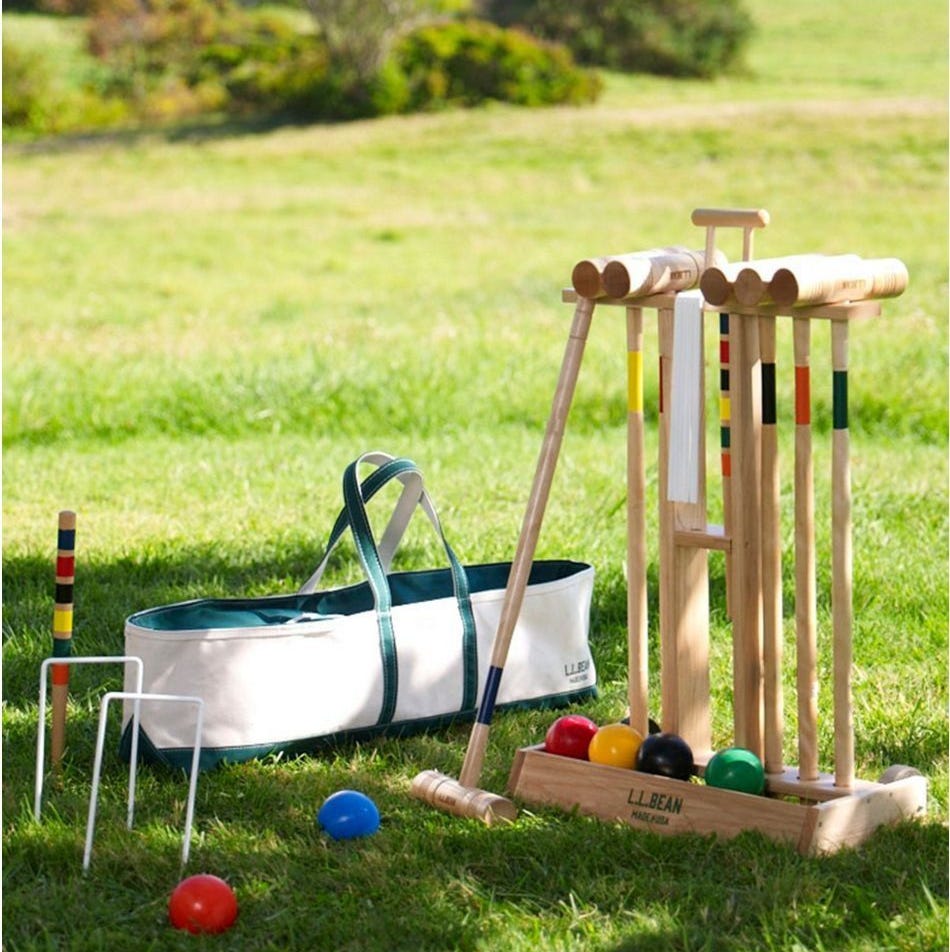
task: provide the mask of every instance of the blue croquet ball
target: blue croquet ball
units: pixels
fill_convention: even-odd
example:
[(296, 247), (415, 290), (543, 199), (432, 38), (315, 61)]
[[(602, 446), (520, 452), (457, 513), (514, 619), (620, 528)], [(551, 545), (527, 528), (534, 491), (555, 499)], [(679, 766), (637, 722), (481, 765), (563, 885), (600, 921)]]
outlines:
[(354, 790), (341, 790), (328, 797), (324, 802), (317, 815), (317, 823), (334, 839), (339, 840), (367, 836), (376, 832), (380, 824), (380, 817), (378, 809), (372, 799), (364, 794)]
[(704, 775), (707, 785), (755, 795), (763, 793), (765, 785), (765, 777), (763, 764), (756, 754), (743, 748), (734, 747), (722, 750), (714, 755), (707, 764)]

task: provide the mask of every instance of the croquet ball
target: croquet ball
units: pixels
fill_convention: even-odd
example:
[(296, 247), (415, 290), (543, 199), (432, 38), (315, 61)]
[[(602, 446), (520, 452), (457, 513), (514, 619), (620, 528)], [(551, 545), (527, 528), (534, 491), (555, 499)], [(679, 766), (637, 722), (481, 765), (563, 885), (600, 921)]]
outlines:
[(184, 929), (194, 934), (203, 933), (221, 933), (231, 927), (238, 914), (237, 899), (231, 887), (221, 878), (208, 874), (197, 874), (182, 880), (173, 891), (169, 900), (168, 909), (170, 921), (175, 928)]
[(334, 839), (341, 840), (371, 835), (378, 830), (380, 823), (379, 811), (372, 799), (360, 792), (353, 790), (341, 790), (329, 796), (322, 805), (317, 816), (317, 823)]
[(707, 785), (756, 795), (763, 793), (765, 786), (765, 777), (763, 764), (756, 754), (746, 749), (734, 747), (717, 752), (709, 761), (705, 770), (705, 780)]
[(553, 722), (546, 733), (544, 748), (546, 752), (583, 760), (588, 759), (588, 750), (591, 739), (598, 732), (598, 725), (587, 717), (577, 714), (563, 715)]
[(588, 759), (594, 763), (630, 769), (634, 766), (639, 748), (643, 742), (641, 734), (629, 725), (617, 723), (603, 726), (592, 736), (588, 750)]
[(646, 737), (637, 752), (635, 768), (640, 771), (663, 776), (673, 779), (688, 780), (691, 776), (693, 765), (693, 754), (688, 744), (678, 735), (668, 732), (660, 732)]
[[(652, 717), (648, 717), (648, 733), (651, 734), (658, 733), (662, 730), (660, 726)], [(631, 720), (629, 715), (622, 719), (621, 723), (630, 724)]]

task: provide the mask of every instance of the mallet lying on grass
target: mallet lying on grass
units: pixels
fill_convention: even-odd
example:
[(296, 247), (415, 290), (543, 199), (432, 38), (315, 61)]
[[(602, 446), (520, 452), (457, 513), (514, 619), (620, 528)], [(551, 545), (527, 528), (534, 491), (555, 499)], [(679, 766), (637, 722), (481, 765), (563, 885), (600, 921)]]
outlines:
[(520, 611), (531, 568), (593, 312), (594, 301), (580, 296), (577, 303), (569, 336), (515, 555), (509, 577), (498, 627), (494, 637), (487, 679), (458, 781), (435, 770), (424, 771), (415, 777), (411, 786), (412, 795), (440, 809), (456, 815), (481, 819), (489, 825), (500, 820), (511, 821), (517, 817), (517, 809), (511, 801), (478, 788), (497, 694), (510, 643)]

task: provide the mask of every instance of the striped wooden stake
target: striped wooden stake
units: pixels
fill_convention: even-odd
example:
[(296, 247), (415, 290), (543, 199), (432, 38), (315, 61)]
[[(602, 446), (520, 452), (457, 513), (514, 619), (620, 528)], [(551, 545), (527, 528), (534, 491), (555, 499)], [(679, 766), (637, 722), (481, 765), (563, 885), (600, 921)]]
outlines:
[(799, 779), (803, 781), (818, 780), (818, 690), (815, 527), (810, 381), (810, 323), (808, 318), (796, 317), (793, 322), (795, 377), (795, 451), (794, 497), (795, 515), (795, 609), (797, 668), (798, 750)]
[(649, 731), (648, 703), (647, 564), (646, 544), (644, 426), (643, 407), (643, 334), (642, 309), (629, 306), (626, 310), (628, 365), (627, 496), (628, 685), (631, 726), (645, 738)]
[[(73, 511), (65, 510), (59, 513), (56, 563), (55, 572), (55, 600), (53, 620), (53, 657), (68, 657), (71, 653), (74, 596), (76, 515)], [(69, 676), (69, 665), (52, 665), (52, 704), (51, 753), (52, 764), (57, 765), (61, 762), (65, 748), (65, 731)]]
[(834, 688), (835, 786), (850, 788), (854, 780), (854, 739), (851, 685), (852, 649), (852, 574), (851, 493), (848, 406), (848, 322), (833, 320), (831, 330), (832, 340), (833, 388), (832, 480), (832, 607)]
[[(720, 422), (721, 472), (723, 501), (723, 530), (726, 538), (731, 538), (732, 522), (731, 457), (731, 445), (730, 360), (730, 317), (728, 311), (719, 314), (720, 396), (719, 406)], [(732, 618), (732, 572), (733, 560), (730, 548), (725, 553), (726, 607), (727, 617)]]
[(766, 773), (779, 773), (784, 770), (783, 749), (783, 719), (782, 661), (783, 657), (780, 499), (780, 483), (777, 438), (776, 357), (776, 328), (774, 315), (759, 316), (759, 334), (761, 361), (761, 404), (762, 424), (761, 447), (761, 505), (762, 558), (763, 654), (764, 761)]

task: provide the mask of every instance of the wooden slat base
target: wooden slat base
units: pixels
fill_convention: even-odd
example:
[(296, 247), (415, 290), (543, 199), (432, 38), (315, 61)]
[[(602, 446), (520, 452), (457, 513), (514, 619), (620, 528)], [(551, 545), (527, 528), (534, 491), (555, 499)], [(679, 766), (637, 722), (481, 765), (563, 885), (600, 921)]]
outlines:
[[(809, 805), (769, 796), (757, 796), (709, 787), (697, 782), (686, 782), (549, 754), (538, 746), (517, 751), (508, 783), (509, 794), (528, 804), (553, 806), (662, 833), (712, 833), (729, 839), (746, 830), (757, 830), (774, 839), (788, 843), (804, 854), (824, 853), (860, 843), (881, 826), (920, 816), (926, 811), (926, 778), (916, 776), (886, 784), (857, 781), (850, 792), (839, 791), (825, 802)], [(828, 782), (820, 781), (809, 786), (810, 799), (818, 800), (817, 792), (827, 793)], [(776, 776), (780, 784), (785, 775)]]
[(860, 794), (882, 785), (873, 782), (855, 779), (850, 787), (840, 787), (835, 785), (835, 775), (820, 773), (815, 781), (800, 780), (797, 768), (786, 768), (783, 773), (770, 774), (766, 775), (766, 785), (769, 793), (776, 796), (791, 796), (806, 800), (822, 802), (854, 794)]

